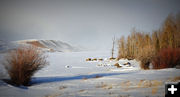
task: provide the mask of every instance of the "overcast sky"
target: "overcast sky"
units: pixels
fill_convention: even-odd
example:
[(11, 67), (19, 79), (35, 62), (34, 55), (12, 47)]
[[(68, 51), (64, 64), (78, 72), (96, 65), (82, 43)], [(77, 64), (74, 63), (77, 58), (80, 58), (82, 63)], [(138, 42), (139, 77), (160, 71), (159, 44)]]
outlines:
[(127, 36), (134, 26), (138, 30), (148, 32), (158, 29), (163, 22), (166, 17), (171, 13), (176, 14), (174, 13), (180, 12), (180, 0), (10, 0), (0, 0), (0, 40), (11, 41), (17, 40), (32, 39), (45, 39), (60, 40), (71, 44), (83, 46), (87, 48), (110, 49), (111, 47), (112, 37), (115, 36), (118, 38), (123, 35)]

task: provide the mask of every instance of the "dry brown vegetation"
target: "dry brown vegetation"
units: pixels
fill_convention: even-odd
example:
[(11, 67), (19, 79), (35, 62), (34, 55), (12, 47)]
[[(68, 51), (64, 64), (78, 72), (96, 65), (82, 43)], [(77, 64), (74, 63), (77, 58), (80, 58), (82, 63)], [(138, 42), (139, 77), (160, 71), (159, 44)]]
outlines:
[(108, 84), (102, 83), (101, 84), (96, 86), (96, 88), (100, 88), (107, 89), (108, 90), (113, 88), (112, 84)]
[(123, 67), (118, 64), (120, 63), (115, 63), (114, 66), (118, 67), (116, 68), (120, 68)]
[(28, 47), (30, 46), (26, 47), (20, 47), (15, 50), (12, 51), (8, 54), (4, 63), (4, 65), (11, 79), (12, 84), (17, 85), (29, 85), (29, 83), (33, 74), (42, 68), (49, 63), (45, 60), (46, 58), (46, 56), (37, 48), (32, 46)]
[(100, 61), (103, 61), (103, 59), (101, 58), (97, 59)]
[(165, 48), (167, 49), (162, 49), (156, 56), (153, 60), (152, 63), (153, 63), (153, 67), (154, 69), (169, 68), (177, 66), (175, 65), (180, 65), (180, 48)]
[(97, 58), (93, 58), (95, 59), (92, 59), (92, 61), (97, 61)]
[(104, 76), (98, 75), (97, 75), (93, 78), (100, 78)]
[[(118, 52), (118, 59), (123, 58), (132, 59), (136, 59), (141, 61), (141, 66), (143, 69), (147, 69), (149, 68), (149, 64), (152, 63), (153, 67), (157, 68), (156, 69), (173, 67), (180, 64), (179, 62), (180, 60), (180, 55), (179, 51), (180, 47), (180, 13), (176, 15), (175, 16), (171, 15), (168, 16), (160, 29), (151, 33), (149, 33), (139, 32), (134, 29), (130, 35), (126, 38), (123, 36), (119, 39), (118, 44), (119, 47)], [(166, 63), (158, 63), (158, 62), (166, 61)], [(162, 61), (160, 60), (159, 59), (159, 58), (163, 58)], [(168, 58), (167, 56), (168, 53)], [(172, 57), (173, 59), (170, 58)]]
[(180, 76), (176, 76), (178, 77), (169, 78), (169, 81), (173, 82), (177, 82), (180, 81)]
[(66, 89), (68, 87), (64, 86), (60, 86), (59, 89), (60, 90)]
[(141, 80), (137, 82), (125, 81), (120, 84), (124, 91), (126, 91), (134, 89), (147, 88), (151, 88), (152, 90), (152, 94), (156, 94), (158, 91), (159, 87), (163, 85), (163, 82), (162, 81), (154, 80)]
[(91, 58), (87, 58), (86, 61), (91, 61), (92, 59)]

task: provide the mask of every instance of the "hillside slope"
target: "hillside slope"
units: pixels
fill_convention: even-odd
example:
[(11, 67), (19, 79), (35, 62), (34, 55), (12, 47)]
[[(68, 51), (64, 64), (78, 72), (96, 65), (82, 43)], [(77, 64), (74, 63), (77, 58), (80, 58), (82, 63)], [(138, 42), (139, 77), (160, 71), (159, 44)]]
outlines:
[(26, 45), (32, 45), (40, 48), (46, 51), (55, 52), (55, 51), (62, 52), (75, 52), (83, 50), (80, 48), (78, 48), (67, 43), (57, 40), (38, 40), (34, 39), (32, 40), (25, 40), (15, 41), (7, 43), (6, 43), (2, 41), (1, 42), (0, 47), (0, 51), (5, 51), (13, 49), (19, 46)]

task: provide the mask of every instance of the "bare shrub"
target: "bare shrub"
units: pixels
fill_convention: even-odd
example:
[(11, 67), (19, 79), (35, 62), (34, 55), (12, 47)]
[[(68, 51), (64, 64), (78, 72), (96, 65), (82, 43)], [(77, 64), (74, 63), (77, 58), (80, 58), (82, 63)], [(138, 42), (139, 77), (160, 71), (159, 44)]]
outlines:
[(20, 47), (10, 52), (9, 53), (6, 58), (4, 65), (11, 79), (11, 83), (15, 85), (25, 85), (25, 86), (29, 85), (31, 78), (34, 74), (36, 72), (42, 68), (49, 63), (46, 61), (46, 57), (38, 48), (31, 46), (27, 46), (29, 47)]
[(152, 45), (148, 46), (146, 46), (143, 48), (142, 49), (137, 56), (137, 58), (141, 63), (140, 62), (140, 67), (143, 69), (149, 69), (150, 63), (151, 63), (153, 58), (154, 58), (155, 54), (155, 52)]
[(95, 59), (92, 59), (92, 61), (97, 61), (97, 58), (93, 58)]
[(149, 57), (143, 57), (141, 60), (140, 66), (141, 68), (147, 70), (145, 69), (149, 69), (150, 61), (151, 63), (151, 58)]
[(86, 61), (91, 61), (92, 59), (91, 58), (87, 58)]
[(180, 48), (168, 48), (164, 49), (160, 50), (160, 51), (156, 57), (154, 58), (152, 62), (154, 64), (152, 64), (154, 69), (170, 68), (177, 66), (175, 65), (180, 65)]
[(120, 68), (123, 67), (118, 64), (120, 63), (115, 63), (114, 66), (118, 67), (116, 68)]

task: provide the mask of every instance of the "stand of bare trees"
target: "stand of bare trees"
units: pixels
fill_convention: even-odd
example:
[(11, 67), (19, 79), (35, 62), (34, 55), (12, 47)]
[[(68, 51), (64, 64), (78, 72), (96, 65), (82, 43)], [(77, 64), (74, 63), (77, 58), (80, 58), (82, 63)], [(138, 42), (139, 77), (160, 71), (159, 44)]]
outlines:
[[(157, 63), (152, 62), (161, 54), (159, 54), (162, 50), (171, 48), (171, 52), (172, 51), (178, 51), (180, 47), (180, 13), (175, 16), (171, 15), (170, 15), (167, 17), (162, 26), (160, 29), (151, 33), (147, 33), (139, 32), (134, 29), (130, 35), (125, 39), (124, 36), (121, 37), (118, 42), (119, 51), (118, 52), (118, 59), (123, 58), (132, 59), (136, 59), (141, 61), (141, 64), (142, 68), (147, 69), (148, 69), (149, 65), (149, 63), (153, 63), (157, 65)], [(176, 58), (177, 60), (177, 62), (173, 63), (179, 65), (180, 58), (178, 59)], [(157, 67), (156, 65), (156, 68), (160, 68), (163, 66)], [(172, 49), (176, 49), (177, 50), (172, 50)], [(176, 52), (172, 52), (174, 53)], [(163, 55), (162, 53), (161, 55)], [(165, 58), (164, 60), (166, 60)], [(165, 66), (164, 68), (166, 68)], [(179, 55), (180, 57), (180, 54)]]

